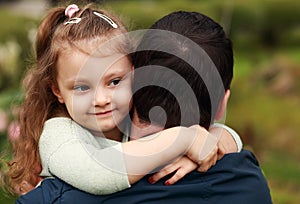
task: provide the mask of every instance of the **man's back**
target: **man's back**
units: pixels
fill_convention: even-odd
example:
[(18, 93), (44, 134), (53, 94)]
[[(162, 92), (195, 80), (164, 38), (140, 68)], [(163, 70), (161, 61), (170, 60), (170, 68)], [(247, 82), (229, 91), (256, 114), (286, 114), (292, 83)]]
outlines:
[(120, 192), (109, 195), (101, 196), (92, 195), (81, 191), (69, 185), (58, 179), (47, 179), (37, 188), (25, 195), (20, 197), (17, 203), (28, 203), (32, 204), (39, 203), (63, 203), (70, 204), (83, 203), (87, 204), (102, 203), (110, 204), (119, 203), (128, 203), (132, 204), (143, 203), (149, 204), (160, 203), (166, 203), (179, 204), (186, 203), (190, 204), (213, 203), (231, 203), (258, 204), (260, 203), (265, 204), (272, 203), (268, 186), (255, 157), (251, 152), (244, 150), (242, 152), (226, 155), (213, 167), (206, 173), (193, 172), (184, 177), (184, 178), (174, 185), (169, 186), (165, 186), (163, 180), (153, 185), (149, 184), (147, 180), (147, 176), (134, 185), (130, 188)]

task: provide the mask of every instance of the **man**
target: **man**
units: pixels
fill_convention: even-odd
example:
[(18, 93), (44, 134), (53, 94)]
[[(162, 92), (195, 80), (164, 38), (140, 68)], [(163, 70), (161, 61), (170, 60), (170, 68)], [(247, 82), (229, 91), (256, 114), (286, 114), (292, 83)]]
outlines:
[[(233, 76), (233, 58), (231, 42), (226, 36), (221, 26), (206, 16), (193, 12), (174, 12), (161, 19), (153, 25), (143, 38), (134, 57), (135, 72), (133, 121), (134, 125), (132, 130), (137, 137), (163, 129), (179, 125), (188, 126), (195, 124), (199, 124), (208, 129), (215, 119), (220, 120), (224, 114), (230, 93), (229, 87)], [(187, 175), (176, 184), (168, 186), (164, 185), (165, 178), (153, 185), (149, 184), (147, 176), (128, 189), (111, 195), (101, 196), (90, 195), (71, 186), (56, 178), (45, 179), (40, 186), (20, 198), (16, 203), (31, 203), (35, 200), (39, 203), (170, 203), (252, 203), (272, 203), (269, 188), (255, 157), (251, 152), (243, 150), (239, 153), (227, 154), (213, 167), (206, 173), (193, 172)]]

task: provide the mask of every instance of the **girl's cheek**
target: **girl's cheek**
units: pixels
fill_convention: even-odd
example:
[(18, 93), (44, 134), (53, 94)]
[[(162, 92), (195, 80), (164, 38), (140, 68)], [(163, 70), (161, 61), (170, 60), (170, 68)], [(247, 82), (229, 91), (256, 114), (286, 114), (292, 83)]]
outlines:
[(80, 97), (76, 96), (75, 98), (75, 95), (72, 99), (71, 104), (70, 102), (71, 106), (69, 110), (71, 110), (74, 114), (79, 113), (86, 112), (90, 107), (93, 101), (92, 102), (93, 98), (92, 96), (78, 96)]

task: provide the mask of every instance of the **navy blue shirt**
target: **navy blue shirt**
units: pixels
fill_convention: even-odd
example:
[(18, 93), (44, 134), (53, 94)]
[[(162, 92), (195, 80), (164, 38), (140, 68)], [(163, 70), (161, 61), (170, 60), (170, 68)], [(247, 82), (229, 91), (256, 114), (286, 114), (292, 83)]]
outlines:
[(202, 173), (195, 171), (187, 175), (174, 185), (164, 186), (164, 179), (155, 184), (149, 184), (147, 180), (149, 176), (145, 177), (130, 188), (110, 195), (97, 196), (86, 193), (71, 186), (57, 178), (50, 179), (45, 179), (40, 186), (31, 191), (25, 195), (21, 196), (16, 202), (18, 204), (40, 204), (44, 203), (59, 204), (97, 204), (101, 203), (110, 204), (118, 204), (122, 203), (129, 204), (155, 204), (159, 203), (182, 204), (206, 204), (217, 203), (224, 204), (228, 203), (232, 204), (236, 203), (251, 204), (267, 204), (272, 203), (269, 188), (266, 180), (260, 169), (258, 162), (253, 154), (250, 151), (244, 150), (242, 152), (229, 154), (225, 155), (221, 160), (206, 173)]

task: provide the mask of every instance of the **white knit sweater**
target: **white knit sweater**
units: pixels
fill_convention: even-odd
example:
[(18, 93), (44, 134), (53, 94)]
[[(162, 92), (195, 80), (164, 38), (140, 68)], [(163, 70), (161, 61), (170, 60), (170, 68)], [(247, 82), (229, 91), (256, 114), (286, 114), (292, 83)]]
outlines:
[[(101, 137), (94, 137), (91, 133), (69, 118), (63, 117), (56, 117), (46, 121), (39, 143), (39, 151), (43, 168), (40, 175), (43, 177), (55, 176), (63, 180), (73, 186), (77, 188), (90, 193), (99, 195), (110, 194), (130, 187), (127, 175), (123, 156), (121, 143)], [(127, 141), (127, 136), (123, 138)]]

